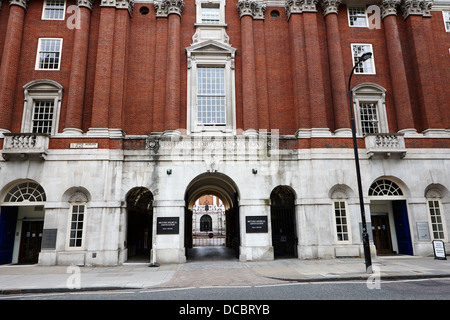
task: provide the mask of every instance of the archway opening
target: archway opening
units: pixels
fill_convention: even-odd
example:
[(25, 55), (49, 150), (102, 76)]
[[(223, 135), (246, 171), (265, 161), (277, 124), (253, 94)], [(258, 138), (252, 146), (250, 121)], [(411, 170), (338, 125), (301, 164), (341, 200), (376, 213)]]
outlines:
[(379, 179), (374, 182), (369, 189), (371, 221), (372, 227), (372, 235), (377, 254), (398, 254), (413, 255), (413, 248), (411, 236), (406, 199), (405, 193), (399, 185), (390, 179)]
[(38, 262), (42, 243), (44, 219), (45, 214), (44, 207), (46, 196), (44, 189), (39, 184), (34, 181), (29, 180), (27, 181), (21, 181), (11, 186), (1, 200), (0, 225), (0, 264), (17, 263), (22, 264), (34, 264)]
[(199, 176), (192, 181), (186, 190), (185, 199), (186, 203), (185, 218), (185, 244), (187, 261), (221, 260), (236, 259), (239, 255), (240, 238), (239, 233), (239, 213), (238, 204), (239, 196), (237, 188), (234, 182), (228, 176), (218, 173), (207, 173)]
[(146, 188), (142, 187), (132, 188), (127, 197), (127, 232), (126, 236), (127, 258), (127, 262), (143, 262), (148, 263), (150, 259), (150, 254), (152, 246), (153, 213), (153, 194)]
[(283, 186), (278, 186), (272, 191), (270, 199), (271, 199), (271, 214), (272, 236), (272, 243), (274, 250), (274, 258), (290, 258), (297, 257), (297, 249), (298, 239), (296, 229), (295, 206), (295, 194), (289, 187)]

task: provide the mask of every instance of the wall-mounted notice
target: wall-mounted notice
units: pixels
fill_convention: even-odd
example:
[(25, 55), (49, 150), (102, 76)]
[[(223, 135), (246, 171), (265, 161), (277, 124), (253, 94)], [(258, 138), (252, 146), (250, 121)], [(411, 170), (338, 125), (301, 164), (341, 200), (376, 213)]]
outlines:
[(179, 234), (179, 217), (158, 217), (157, 220), (157, 234)]
[(72, 149), (97, 149), (99, 146), (99, 144), (97, 143), (70, 143), (69, 148)]
[(268, 229), (267, 216), (247, 216), (246, 219), (246, 232), (249, 233), (267, 233)]

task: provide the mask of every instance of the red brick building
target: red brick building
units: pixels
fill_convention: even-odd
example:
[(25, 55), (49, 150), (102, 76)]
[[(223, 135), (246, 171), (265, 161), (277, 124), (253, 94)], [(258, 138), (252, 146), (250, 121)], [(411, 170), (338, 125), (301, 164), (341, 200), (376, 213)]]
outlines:
[[(193, 205), (200, 196), (212, 194), (221, 198), (227, 210), (227, 244), (241, 260), (271, 259), (284, 255), (302, 258), (361, 256), (357, 191), (353, 156), (349, 102), (355, 115), (367, 218), (372, 228), (371, 241), (373, 254), (396, 253), (430, 255), (433, 239), (447, 242), (450, 225), (450, 2), (414, 0), (351, 1), (303, 0), (173, 0), (151, 1), (111, 0), (0, 0), (0, 146), (3, 158), (0, 162), (0, 226), (2, 262), (36, 260), (43, 264), (121, 264), (140, 248), (153, 249), (160, 262), (184, 262), (191, 243), (190, 228)], [(348, 80), (359, 56), (370, 51), (373, 57), (355, 67), (348, 96)], [(164, 218), (175, 218), (175, 229), (163, 229)], [(261, 231), (252, 227), (252, 217), (263, 217)], [(34, 240), (23, 236), (29, 232), (38, 235)], [(142, 245), (144, 231), (152, 236)], [(249, 147), (248, 141), (254, 141), (255, 150)]]

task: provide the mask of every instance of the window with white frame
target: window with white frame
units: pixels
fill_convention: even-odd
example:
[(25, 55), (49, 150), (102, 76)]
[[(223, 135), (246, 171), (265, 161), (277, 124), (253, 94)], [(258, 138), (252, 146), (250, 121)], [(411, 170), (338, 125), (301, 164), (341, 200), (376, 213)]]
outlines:
[(373, 49), (371, 44), (351, 44), (352, 48), (353, 66), (357, 62), (362, 55), (369, 52), (372, 53), (372, 57), (369, 59), (363, 62), (359, 63), (359, 64), (355, 69), (355, 74), (375, 74), (375, 66), (374, 62)]
[(68, 224), (67, 241), (67, 249), (83, 249), (85, 243), (86, 222), (87, 222), (86, 218), (88, 198), (83, 192), (76, 192), (71, 195), (69, 202), (70, 205), (69, 210)]
[(199, 43), (187, 48), (188, 60), (187, 89), (187, 129), (189, 133), (210, 133), (231, 134), (235, 132), (236, 128), (235, 82), (234, 65), (234, 61), (235, 49), (226, 44), (221, 43), (213, 40)]
[(33, 113), (32, 120), (32, 133), (40, 133), (51, 134), (54, 120), (53, 118), (54, 116), (55, 100), (35, 100), (34, 103)]
[(443, 12), (443, 17), (445, 26), (445, 30), (448, 32), (450, 32), (450, 11), (443, 11), (442, 14)]
[(437, 189), (429, 189), (426, 194), (428, 211), (429, 213), (429, 221), (431, 225), (431, 228), (433, 240), (442, 240), (446, 241), (447, 237), (446, 230), (444, 214), (442, 209), (441, 194)]
[(379, 126), (377, 110), (377, 102), (367, 102), (363, 101), (359, 103), (359, 112), (361, 128), (362, 135), (373, 133), (379, 133)]
[(196, 0), (196, 23), (204, 25), (221, 25), (225, 24), (225, 0)]
[(62, 45), (63, 40), (58, 38), (40, 38), (39, 40), (36, 61), (36, 70), (59, 70), (61, 61)]
[(69, 235), (69, 247), (74, 248), (81, 248), (83, 245), (83, 237), (85, 221), (85, 204), (72, 204), (71, 207), (70, 228)]
[(40, 133), (54, 135), (58, 132), (58, 127), (62, 96), (63, 89), (61, 85), (51, 80), (36, 80), (29, 83), (24, 86), (24, 110), (22, 120), (22, 133)]
[(225, 68), (222, 66), (201, 66), (197, 68), (198, 73), (197, 100), (197, 125), (214, 126), (226, 126), (226, 112), (225, 89)]
[(354, 27), (367, 27), (367, 18), (366, 7), (364, 6), (348, 6), (348, 12), (349, 26)]
[(205, 24), (219, 24), (220, 22), (220, 8), (219, 4), (202, 4), (201, 9), (201, 22)]
[(389, 132), (388, 125), (385, 103), (385, 98), (386, 90), (381, 86), (371, 83), (363, 83), (356, 86), (352, 89), (353, 93), (353, 99), (357, 133), (361, 136), (368, 134), (379, 133), (385, 133)]
[(65, 0), (46, 0), (44, 1), (42, 18), (44, 20), (64, 20), (65, 16), (65, 12), (66, 2)]
[(334, 204), (335, 223), (336, 229), (336, 234), (338, 242), (343, 241), (349, 241), (348, 219), (346, 207), (346, 201), (336, 200), (335, 199)]

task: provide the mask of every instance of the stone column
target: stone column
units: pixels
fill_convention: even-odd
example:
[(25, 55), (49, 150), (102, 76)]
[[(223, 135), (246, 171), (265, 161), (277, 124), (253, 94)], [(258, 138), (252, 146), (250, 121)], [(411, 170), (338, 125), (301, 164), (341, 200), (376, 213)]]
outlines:
[(166, 87), (166, 69), (167, 57), (166, 59), (167, 51), (167, 22), (168, 12), (167, 7), (164, 1), (155, 1), (154, 6), (156, 14), (155, 47), (154, 68), (154, 83), (153, 114), (152, 132), (162, 133), (164, 130), (164, 122)]
[(131, 15), (134, 8), (134, 1), (130, 0), (116, 0), (116, 6), (114, 40), (112, 61), (111, 78), (111, 85), (109, 111), (109, 129), (111, 137), (121, 137), (125, 134), (122, 129), (123, 125), (123, 111), (125, 99), (125, 89), (126, 85), (125, 81), (126, 77), (126, 56), (128, 44), (128, 35)]
[(327, 123), (327, 115), (325, 99), (324, 82), (322, 70), (322, 65), (317, 20), (317, 12), (316, 5), (319, 0), (300, 0), (303, 13), (306, 51), (308, 74), (309, 91), (311, 114), (311, 125), (312, 133), (321, 135), (329, 133), (329, 129)]
[(0, 68), (0, 135), (5, 132), (10, 132), (11, 128), (15, 90), (21, 49), (25, 16), (28, 3), (29, 0), (10, 0), (10, 9), (3, 51)]
[(116, 6), (115, 1), (101, 0), (100, 8), (101, 6), (97, 55), (97, 59), (95, 75), (91, 125), (87, 134), (91, 135), (109, 137), (109, 108), (110, 100), (111, 78), (115, 23)]
[(75, 29), (74, 41), (70, 78), (70, 83), (68, 93), (68, 100), (66, 117), (65, 122), (65, 128), (63, 129), (63, 133), (68, 134), (81, 134), (82, 132), (83, 109), (85, 94), (88, 51), (91, 13), (93, 6), (94, 0), (77, 0), (78, 11), (79, 27)]
[(171, 0), (166, 2), (168, 7), (167, 53), (167, 67), (166, 90), (165, 124), (165, 130), (166, 134), (180, 134), (177, 130), (180, 126), (180, 98), (181, 94), (180, 81), (181, 68), (180, 37), (181, 15), (184, 7), (184, 0)]
[(431, 1), (415, 0), (402, 0), (400, 5), (406, 25), (407, 34), (410, 40), (411, 47), (411, 52), (413, 59), (413, 67), (415, 75), (416, 90), (418, 99), (419, 106), (421, 113), (422, 125), (425, 134), (432, 134), (437, 129), (442, 127), (439, 107), (438, 102), (438, 95), (436, 91), (435, 75), (431, 61), (429, 42), (427, 38), (430, 33), (431, 35), (431, 30), (427, 30), (427, 24), (423, 21), (430, 16), (430, 7)]
[(257, 112), (258, 116), (257, 122), (260, 130), (263, 129), (269, 131), (270, 129), (270, 118), (268, 94), (267, 71), (265, 44), (264, 23), (264, 15), (266, 8), (266, 4), (259, 4), (256, 8), (253, 16), (254, 32), (255, 57), (256, 79), (257, 103), (258, 108)]
[(285, 4), (285, 9), (288, 20), (289, 28), (289, 39), (291, 51), (291, 60), (293, 79), (293, 83), (294, 103), (297, 120), (297, 136), (310, 135), (311, 123), (309, 101), (309, 88), (307, 74), (306, 48), (303, 25), (303, 17), (301, 8), (297, 5), (297, 1), (289, 0)]
[[(181, 90), (180, 86), (181, 62), (180, 41), (181, 16), (184, 6), (184, 0), (163, 0), (154, 2), (157, 20), (157, 29), (155, 63), (155, 86), (154, 103), (153, 130), (162, 131), (167, 135), (179, 135), (180, 115)], [(161, 81), (156, 80), (165, 72), (165, 82), (162, 86), (166, 90), (161, 90)], [(157, 18), (168, 18), (163, 20)], [(158, 59), (162, 62), (158, 64)], [(163, 69), (165, 63), (166, 69)]]
[(413, 114), (410, 100), (408, 84), (404, 62), (402, 49), (397, 22), (397, 6), (400, 4), (401, 0), (383, 0), (380, 6), (382, 11), (382, 16), (384, 27), (387, 51), (388, 51), (389, 66), (391, 75), (391, 79), (393, 87), (393, 94), (395, 106), (398, 130), (401, 132), (415, 133), (416, 131), (414, 124)]
[(242, 57), (242, 79), (243, 101), (243, 112), (244, 134), (257, 134), (258, 126), (256, 87), (256, 78), (255, 55), (253, 32), (253, 16), (255, 11), (259, 5), (255, 0), (238, 0), (237, 7), (241, 22), (241, 35)]
[(327, 35), (328, 51), (333, 104), (334, 109), (335, 131), (336, 134), (351, 135), (350, 115), (349, 104), (347, 96), (347, 87), (346, 83), (341, 44), (340, 39), (338, 20), (338, 8), (342, 0), (321, 0), (321, 4), (325, 18)]

